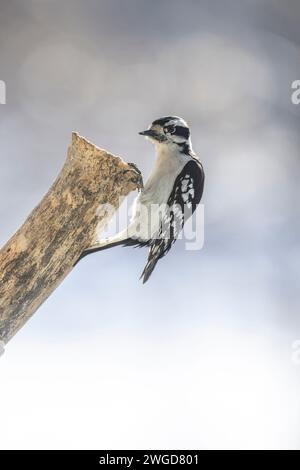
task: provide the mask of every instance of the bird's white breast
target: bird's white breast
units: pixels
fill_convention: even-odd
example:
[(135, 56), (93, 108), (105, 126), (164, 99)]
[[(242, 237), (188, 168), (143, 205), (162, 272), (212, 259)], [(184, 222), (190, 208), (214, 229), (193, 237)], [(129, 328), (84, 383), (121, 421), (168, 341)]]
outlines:
[(167, 203), (169, 197), (172, 191), (175, 180), (189, 159), (188, 155), (181, 154), (177, 149), (172, 146), (161, 146), (158, 150), (155, 165), (151, 174), (145, 185), (144, 189), (139, 197), (141, 203), (147, 204), (148, 202), (160, 204)]
[[(159, 217), (155, 218), (155, 213), (161, 210), (160, 206), (166, 204), (172, 191), (176, 178), (191, 157), (179, 152), (175, 146), (161, 146), (157, 150), (157, 156), (154, 168), (142, 191), (135, 202), (132, 220), (133, 233), (138, 225), (141, 231), (140, 235), (142, 239), (148, 239), (154, 235), (159, 230)], [(151, 222), (148, 218), (151, 210)]]

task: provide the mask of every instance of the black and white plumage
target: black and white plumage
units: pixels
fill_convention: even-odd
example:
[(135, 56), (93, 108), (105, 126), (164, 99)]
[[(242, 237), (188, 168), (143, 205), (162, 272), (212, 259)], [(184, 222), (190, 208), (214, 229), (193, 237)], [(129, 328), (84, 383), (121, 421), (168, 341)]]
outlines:
[(132, 220), (127, 228), (116, 235), (99, 241), (94, 245), (82, 253), (80, 259), (91, 253), (118, 245), (129, 246), (149, 246), (148, 260), (141, 277), (144, 283), (148, 280), (159, 259), (166, 255), (178, 237), (185, 223), (195, 210), (201, 199), (204, 185), (204, 173), (202, 165), (192, 149), (189, 129), (184, 119), (174, 116), (168, 116), (153, 121), (149, 129), (139, 133), (146, 137), (155, 145), (156, 155), (156, 161), (152, 173), (135, 201)]

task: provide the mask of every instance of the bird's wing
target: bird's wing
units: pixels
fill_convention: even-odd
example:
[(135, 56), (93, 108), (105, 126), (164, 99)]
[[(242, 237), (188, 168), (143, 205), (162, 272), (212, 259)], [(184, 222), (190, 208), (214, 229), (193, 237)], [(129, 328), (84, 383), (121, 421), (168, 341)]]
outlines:
[(204, 172), (201, 164), (196, 158), (188, 162), (177, 177), (172, 191), (170, 195), (165, 209), (161, 218), (160, 227), (156, 236), (151, 243), (148, 260), (142, 275), (144, 284), (148, 280), (158, 260), (167, 254), (174, 242), (175, 242), (185, 223), (195, 210), (201, 199), (204, 185)]

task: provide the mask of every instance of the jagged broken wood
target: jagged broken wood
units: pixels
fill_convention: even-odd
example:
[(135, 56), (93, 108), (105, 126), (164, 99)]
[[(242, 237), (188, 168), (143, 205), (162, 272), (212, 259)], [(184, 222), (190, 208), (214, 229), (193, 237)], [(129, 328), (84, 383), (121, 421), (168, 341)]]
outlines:
[(7, 343), (11, 338), (26, 322), (69, 273), (82, 251), (92, 244), (98, 231), (101, 231), (128, 193), (140, 187), (142, 183), (139, 172), (120, 158), (100, 149), (77, 134), (73, 133), (71, 146), (69, 147), (67, 159), (58, 177), (46, 195), (17, 232), (0, 251), (0, 342)]

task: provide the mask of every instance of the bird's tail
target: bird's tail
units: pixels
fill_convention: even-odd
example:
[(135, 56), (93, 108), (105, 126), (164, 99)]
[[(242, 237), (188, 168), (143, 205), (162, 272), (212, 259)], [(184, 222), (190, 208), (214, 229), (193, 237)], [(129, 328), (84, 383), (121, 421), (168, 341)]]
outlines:
[(143, 284), (145, 284), (148, 280), (152, 273), (160, 257), (158, 256), (149, 256), (147, 263), (140, 277), (140, 279), (143, 278)]

